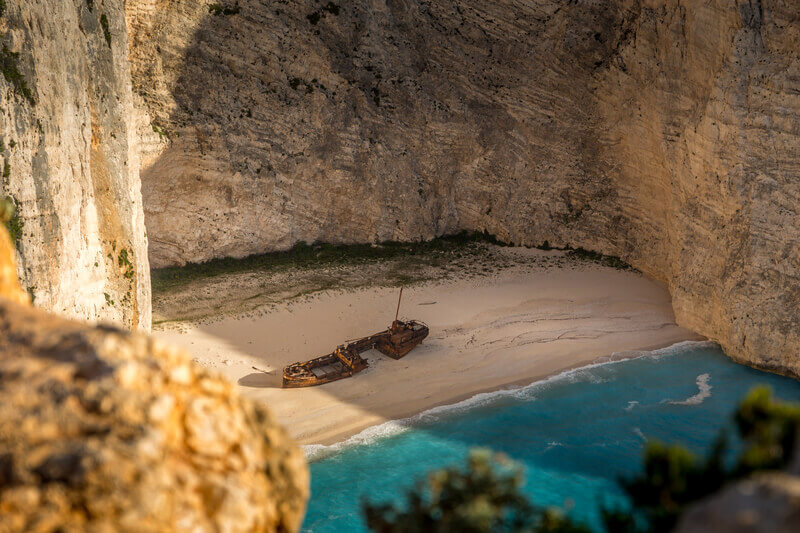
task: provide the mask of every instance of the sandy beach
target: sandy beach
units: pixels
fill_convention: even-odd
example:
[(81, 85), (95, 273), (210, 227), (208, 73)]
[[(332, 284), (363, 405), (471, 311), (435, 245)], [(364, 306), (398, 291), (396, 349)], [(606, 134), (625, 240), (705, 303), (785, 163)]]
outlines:
[[(407, 417), (431, 407), (460, 401), (477, 393), (533, 382), (564, 370), (648, 350), (699, 337), (675, 324), (667, 288), (639, 273), (589, 265), (566, 268), (529, 269), (513, 267), (482, 276), (409, 286), (404, 292), (401, 317), (420, 319), (431, 327), (430, 337), (403, 359), (394, 361), (373, 350), (364, 354), (371, 366), (353, 377), (318, 387), (288, 390), (279, 388), (282, 366), (328, 353), (339, 343), (385, 329), (394, 317), (398, 289), (381, 287), (326, 292), (259, 313), (175, 326), (155, 333), (160, 339), (186, 348), (199, 364), (221, 372), (238, 383), (243, 394), (267, 404), (300, 444), (329, 444), (387, 420)], [(542, 254), (537, 249), (515, 253)]]

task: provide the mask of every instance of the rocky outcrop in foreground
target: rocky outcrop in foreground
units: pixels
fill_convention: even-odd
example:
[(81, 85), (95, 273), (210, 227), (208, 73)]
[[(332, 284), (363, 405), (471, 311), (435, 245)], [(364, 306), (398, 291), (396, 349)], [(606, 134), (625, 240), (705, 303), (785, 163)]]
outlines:
[(284, 4), (257, 0), (220, 1), (218, 10), (193, 0), (132, 0), (126, 6), (134, 89), (150, 119), (139, 126), (144, 138), (142, 184), (153, 265), (160, 266), (284, 249), (299, 241), (360, 242), (425, 239), (463, 229), (487, 231), (513, 243), (580, 246), (620, 257), (670, 286), (678, 323), (716, 340), (734, 360), (800, 376), (800, 64), (800, 7), (796, 0), (618, 0), (603, 2), (442, 0), (322, 2), (303, 0)]
[(10, 195), (18, 206), (13, 228), (19, 260), (19, 276), (37, 306), (74, 318), (110, 321), (127, 328), (149, 330), (151, 317), (149, 269), (139, 176), (139, 168), (123, 0), (5, 0), (0, 6), (0, 196)]
[(184, 531), (213, 532), (296, 531), (300, 526), (308, 493), (309, 476), (302, 452), (291, 440), (266, 409), (238, 396), (233, 384), (192, 364), (185, 353), (159, 345), (151, 338), (110, 327), (92, 327), (53, 316), (18, 302), (28, 298), (8, 276), (10, 242), (0, 227), (0, 490), (0, 532), (89, 531)]
[(704, 533), (716, 531), (728, 533), (794, 533), (800, 530), (800, 471), (796, 468), (787, 473), (764, 473), (726, 488), (719, 493), (692, 507), (684, 514), (675, 533)]

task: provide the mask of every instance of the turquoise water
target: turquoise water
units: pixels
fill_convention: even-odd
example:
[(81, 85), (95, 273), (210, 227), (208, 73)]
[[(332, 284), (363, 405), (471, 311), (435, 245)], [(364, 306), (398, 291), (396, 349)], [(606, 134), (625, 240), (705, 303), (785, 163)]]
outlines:
[(698, 452), (706, 451), (745, 393), (756, 384), (768, 384), (779, 398), (800, 402), (800, 382), (733, 364), (716, 346), (709, 343), (685, 343), (635, 359), (579, 369), (521, 389), (482, 395), (457, 405), (433, 410), (405, 421), (388, 423), (371, 429), (345, 443), (329, 447), (309, 447), (312, 494), (303, 530), (311, 532), (366, 532), (361, 516), (360, 503), (363, 497), (375, 501), (402, 501), (404, 490), (431, 470), (454, 464), (463, 464), (470, 448), (487, 447), (506, 454), (524, 466), (527, 482), (525, 490), (537, 504), (571, 508), (570, 517), (598, 528), (600, 506), (626, 502), (616, 483), (619, 476), (637, 473), (645, 440), (651, 439), (683, 444)]

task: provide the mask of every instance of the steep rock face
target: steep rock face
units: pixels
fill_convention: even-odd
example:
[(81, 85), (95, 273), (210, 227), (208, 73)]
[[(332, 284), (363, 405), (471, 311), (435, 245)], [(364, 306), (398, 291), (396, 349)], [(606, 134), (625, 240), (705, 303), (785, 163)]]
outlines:
[(12, 196), (17, 204), (19, 236), (16, 242), (19, 258), (18, 274), (37, 306), (73, 317), (111, 321), (127, 328), (150, 328), (150, 294), (149, 267), (140, 189), (136, 134), (130, 117), (134, 115), (123, 0), (27, 0), (23, 2), (5, 2), (6, 9), (0, 20), (3, 74), (0, 78), (0, 134), (3, 168), (0, 193)]
[(752, 1), (680, 4), (671, 10), (658, 3), (640, 13), (634, 38), (620, 52), (613, 68), (601, 80), (598, 109), (604, 110), (602, 168), (613, 177), (616, 191), (625, 198), (618, 206), (626, 220), (617, 236), (616, 250), (645, 271), (669, 282), (678, 323), (720, 342), (727, 353), (738, 361), (800, 376), (800, 184), (800, 55), (796, 46), (800, 35), (800, 4), (791, 1)]
[(273, 2), (242, 0), (217, 13), (192, 0), (143, 0), (129, 4), (128, 21), (134, 87), (148, 116), (143, 192), (154, 267), (286, 248), (298, 241), (346, 242), (428, 238), (462, 229), (486, 230), (514, 243), (581, 246), (617, 255), (670, 285), (678, 322), (718, 341), (734, 359), (800, 376), (800, 156), (800, 8), (794, 0), (617, 0), (610, 2), (421, 1)]
[(587, 195), (612, 194), (607, 184), (588, 183), (582, 137), (591, 124), (591, 88), (585, 83), (597, 63), (613, 53), (627, 12), (589, 4), (564, 10), (555, 1), (522, 6), (517, 2), (352, 2), (342, 6), (306, 1), (278, 5), (257, 1), (239, 2), (239, 13), (214, 15), (198, 2), (152, 0), (128, 11), (134, 88), (143, 98), (155, 126), (170, 137), (164, 153), (143, 170), (143, 191), (154, 266), (286, 248), (299, 241), (349, 242), (429, 238), (464, 228), (486, 228), (499, 236), (525, 243), (538, 243), (573, 214), (564, 204), (573, 189)]
[(264, 407), (238, 396), (235, 385), (192, 364), (184, 353), (161, 345), (146, 336), (108, 327), (92, 327), (63, 319), (12, 301), (25, 294), (6, 275), (14, 265), (6, 231), (0, 226), (0, 531), (226, 531), (231, 532), (298, 531), (308, 496), (309, 477), (303, 454)]

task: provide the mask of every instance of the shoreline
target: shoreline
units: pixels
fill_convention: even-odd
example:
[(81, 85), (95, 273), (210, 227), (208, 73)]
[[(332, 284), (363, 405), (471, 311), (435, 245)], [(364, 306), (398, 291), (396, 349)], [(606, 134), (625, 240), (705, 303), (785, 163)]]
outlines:
[(327, 433), (323, 442), (305, 443), (299, 442), (305, 448), (316, 446), (329, 447), (342, 444), (368, 430), (389, 423), (407, 421), (435, 410), (457, 406), (478, 396), (487, 395), (492, 395), (506, 391), (517, 391), (543, 383), (563, 375), (600, 365), (622, 362), (648, 356), (650, 352), (655, 352), (688, 343), (695, 343), (702, 344), (710, 341), (698, 335), (694, 338), (682, 340), (676, 342), (660, 343), (631, 350), (601, 356), (593, 360), (562, 368), (549, 374), (508, 382), (497, 386), (474, 390), (468, 393), (462, 393), (428, 406), (421, 410), (398, 414), (397, 418), (389, 419), (374, 425), (367, 425), (356, 431), (347, 430), (338, 435), (334, 433)]
[[(221, 372), (236, 383), (243, 395), (266, 404), (298, 443), (328, 445), (342, 441), (368, 428), (393, 420), (404, 419), (433, 408), (458, 403), (479, 394), (528, 385), (591, 364), (627, 358), (685, 341), (705, 340), (675, 324), (668, 290), (661, 284), (638, 273), (582, 263), (528, 268), (514, 265), (480, 277), (470, 276), (407, 286), (400, 315), (421, 320), (430, 325), (431, 335), (407, 356), (395, 362), (373, 350), (363, 353), (370, 367), (355, 376), (321, 386), (299, 389), (280, 389), (280, 376), (283, 365), (325, 354), (345, 340), (372, 334), (385, 328), (393, 318), (398, 295), (395, 288), (371, 287), (326, 292), (241, 316), (183, 324), (155, 333), (157, 337), (188, 350), (202, 366)], [(540, 251), (517, 252), (538, 256)], [(264, 373), (253, 371), (254, 366), (268, 371)]]
[(664, 344), (658, 344), (620, 353), (616, 352), (609, 355), (601, 356), (596, 359), (585, 364), (577, 364), (546, 375), (507, 383), (498, 387), (492, 387), (465, 394), (461, 394), (430, 406), (421, 411), (401, 414), (395, 419), (390, 419), (373, 426), (368, 426), (355, 433), (345, 432), (338, 436), (334, 434), (327, 437), (326, 442), (302, 444), (306, 448), (316, 446), (329, 447), (346, 443), (349, 439), (357, 437), (365, 431), (389, 423), (398, 423), (410, 420), (434, 410), (457, 406), (478, 396), (487, 395), (492, 395), (506, 391), (517, 391), (543, 383), (560, 376), (584, 369), (606, 364), (622, 362), (647, 356), (651, 353), (690, 343), (702, 344), (711, 342), (697, 335), (697, 339), (685, 340)]
[[(450, 412), (461, 409), (468, 410), (492, 401), (503, 395), (513, 395), (584, 370), (606, 365), (620, 363), (641, 358), (669, 355), (675, 350), (697, 346), (718, 346), (711, 340), (689, 340), (673, 343), (668, 345), (627, 352), (623, 354), (616, 353), (599, 358), (605, 360), (565, 369), (561, 371), (530, 382), (511, 384), (501, 388), (482, 391), (450, 402), (432, 406), (422, 411), (365, 428), (359, 432), (327, 444), (319, 443), (302, 445), (308, 461), (313, 462), (320, 460), (351, 446), (366, 445), (379, 438), (387, 437), (413, 428), (421, 419), (444, 412)], [(396, 430), (389, 432), (379, 430), (387, 426), (395, 426)]]

